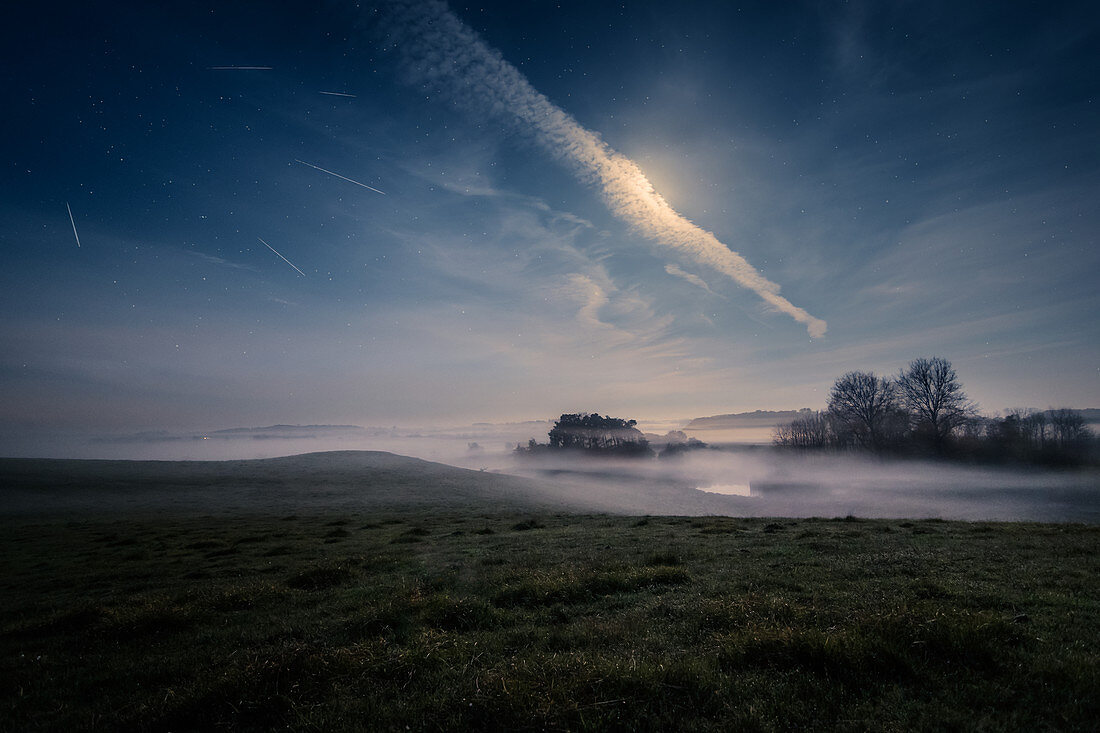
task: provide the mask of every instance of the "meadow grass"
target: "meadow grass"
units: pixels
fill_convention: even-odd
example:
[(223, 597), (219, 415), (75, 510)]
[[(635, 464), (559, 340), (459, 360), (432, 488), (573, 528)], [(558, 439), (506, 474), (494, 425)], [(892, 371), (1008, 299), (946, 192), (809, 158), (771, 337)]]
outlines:
[(417, 509), (381, 513), (329, 512), (278, 515), (6, 518), (0, 538), (0, 723), (4, 730), (370, 729), (375, 730), (537, 729), (848, 730), (981, 729), (1004, 730), (1093, 730), (1100, 715), (1100, 529), (1094, 526), (913, 521), (644, 517)]

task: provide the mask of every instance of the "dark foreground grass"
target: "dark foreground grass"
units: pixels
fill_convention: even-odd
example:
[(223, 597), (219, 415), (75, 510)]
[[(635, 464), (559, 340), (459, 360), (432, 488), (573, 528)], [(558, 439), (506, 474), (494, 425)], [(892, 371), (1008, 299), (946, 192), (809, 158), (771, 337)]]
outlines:
[(938, 729), (1092, 730), (1100, 718), (1100, 528), (1075, 526), (876, 521), (517, 515), (417, 511), (404, 513), (79, 520), (6, 520), (0, 540), (0, 723), (4, 730), (370, 729), (375, 730), (537, 729), (888, 730)]

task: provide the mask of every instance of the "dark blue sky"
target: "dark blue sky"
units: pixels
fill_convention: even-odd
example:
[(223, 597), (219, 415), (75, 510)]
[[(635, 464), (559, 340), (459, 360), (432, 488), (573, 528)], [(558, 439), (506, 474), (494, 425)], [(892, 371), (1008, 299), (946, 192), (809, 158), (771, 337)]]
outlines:
[[(1100, 187), (1098, 13), (1093, 3), (643, 3), (537, 2), (411, 7), (397, 21), (393, 3), (22, 4), (3, 28), (0, 243), (7, 265), (0, 274), (0, 418), (7, 432), (203, 428), (283, 422), (380, 424), (540, 418), (580, 409), (655, 419), (768, 408), (820, 407), (834, 378), (853, 368), (891, 374), (914, 357), (940, 355), (953, 361), (970, 395), (988, 412), (1016, 406), (1100, 406), (1098, 191)], [(640, 215), (632, 197), (647, 181), (668, 207)], [(486, 73), (494, 48), (511, 71)], [(584, 157), (593, 132), (611, 149)], [(737, 273), (740, 261), (756, 269), (756, 285)]]

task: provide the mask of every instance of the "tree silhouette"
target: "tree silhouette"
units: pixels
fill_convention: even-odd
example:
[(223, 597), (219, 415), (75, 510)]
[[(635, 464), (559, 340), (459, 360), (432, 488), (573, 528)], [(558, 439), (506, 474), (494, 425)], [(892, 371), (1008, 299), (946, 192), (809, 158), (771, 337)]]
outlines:
[(975, 407), (967, 398), (950, 362), (940, 357), (914, 359), (899, 375), (896, 381), (904, 407), (909, 411), (914, 430), (928, 438), (937, 452), (944, 451), (953, 432), (967, 422), (975, 413)]
[(845, 374), (836, 381), (830, 393), (827, 410), (837, 429), (839, 439), (845, 443), (854, 443), (865, 448), (878, 449), (884, 445), (890, 420), (896, 417), (898, 402), (895, 388), (889, 379), (877, 377), (873, 373), (853, 371)]
[(834, 420), (826, 413), (816, 412), (795, 419), (788, 424), (776, 427), (773, 441), (775, 445), (788, 448), (811, 449), (822, 449), (838, 445), (839, 439), (833, 426)]
[(549, 433), (550, 449), (576, 449), (593, 452), (620, 454), (626, 455), (651, 453), (648, 442), (636, 427), (637, 421), (601, 416), (597, 413), (562, 414)]
[(1084, 418), (1079, 412), (1065, 408), (1050, 410), (1050, 438), (1053, 445), (1062, 450), (1079, 448), (1085, 444), (1093, 437)]

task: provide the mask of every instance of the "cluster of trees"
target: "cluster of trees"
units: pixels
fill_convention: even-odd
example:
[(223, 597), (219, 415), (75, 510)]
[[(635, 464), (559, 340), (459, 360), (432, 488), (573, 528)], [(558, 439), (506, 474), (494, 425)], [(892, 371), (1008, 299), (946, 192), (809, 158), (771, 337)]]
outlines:
[(548, 433), (550, 443), (539, 445), (532, 438), (527, 447), (517, 446), (517, 453), (534, 453), (550, 451), (571, 450), (607, 455), (630, 456), (653, 456), (648, 441), (637, 427), (637, 421), (598, 415), (597, 413), (578, 413), (574, 414), (563, 414)]
[(681, 430), (671, 430), (657, 443), (664, 446), (657, 456), (662, 459), (671, 459), (681, 457), (692, 451), (707, 449), (708, 444), (693, 437), (689, 437)]
[(1085, 419), (1078, 411), (1067, 409), (1055, 409), (1044, 411), (1025, 409), (1013, 409), (1003, 418), (978, 417), (963, 426), (957, 439), (957, 448), (960, 452), (990, 459), (1007, 459), (1050, 464), (1065, 464), (1080, 463), (1096, 456), (1096, 440)]
[(780, 446), (803, 448), (857, 449), (875, 452), (969, 455), (986, 459), (1012, 459), (1054, 463), (1080, 462), (1088, 457), (1094, 439), (1081, 415), (1071, 410), (1035, 411), (1014, 411), (1000, 419), (979, 416), (975, 405), (968, 399), (953, 367), (947, 360), (937, 357), (914, 359), (893, 378), (855, 371), (842, 375), (831, 389), (826, 410), (805, 416), (777, 428), (773, 441)]

